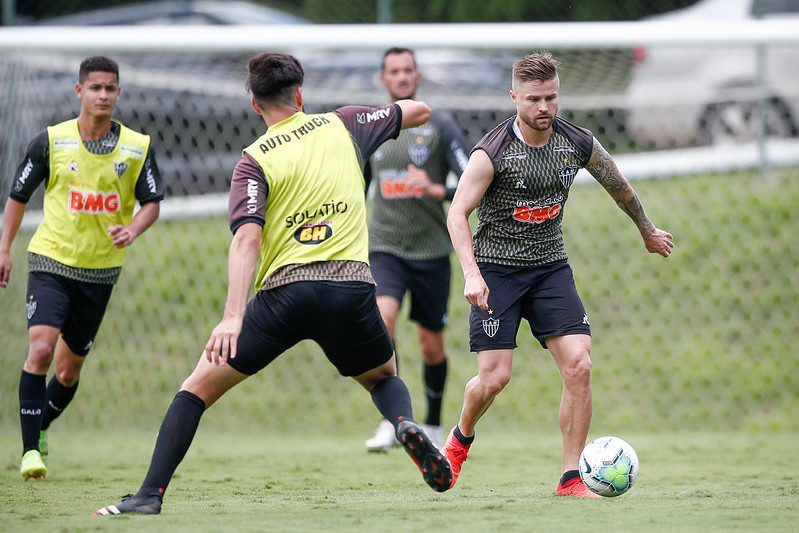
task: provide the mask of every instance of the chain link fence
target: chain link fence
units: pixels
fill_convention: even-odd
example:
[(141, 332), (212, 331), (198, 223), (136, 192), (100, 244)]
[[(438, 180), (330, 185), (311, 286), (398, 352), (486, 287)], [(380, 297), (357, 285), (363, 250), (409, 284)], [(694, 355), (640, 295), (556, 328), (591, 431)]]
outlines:
[[(561, 115), (589, 128), (621, 163), (625, 156), (646, 156), (637, 177), (664, 176), (668, 178), (633, 182), (654, 224), (675, 234), (677, 251), (666, 261), (646, 253), (633, 226), (597, 184), (582, 181), (572, 190), (565, 218), (567, 246), (594, 333), (595, 431), (672, 431), (682, 429), (799, 430), (799, 360), (793, 347), (799, 335), (799, 296), (795, 228), (799, 226), (799, 173), (796, 160), (755, 171), (707, 172), (702, 162), (755, 149), (767, 138), (769, 154), (796, 153), (796, 103), (782, 95), (799, 95), (796, 44), (739, 50), (713, 50), (711, 58), (698, 57), (696, 47), (552, 50), (562, 63)], [(123, 94), (115, 115), (126, 125), (151, 135), (170, 200), (211, 199), (187, 215), (165, 216), (135, 242), (83, 375), (76, 401), (54, 427), (65, 425), (143, 427), (155, 429), (168, 403), (194, 365), (225, 304), (229, 231), (223, 214), (231, 170), (243, 147), (263, 131), (263, 121), (251, 111), (244, 85), (247, 53), (142, 53), (132, 51), (109, 54), (120, 63)], [(262, 426), (288, 431), (345, 426), (368, 435), (379, 418), (366, 393), (349, 380), (339, 378), (315, 345), (303, 343), (227, 396), (207, 414), (211, 427)], [(0, 64), (0, 165), (4, 195), (29, 140), (46, 126), (75, 116), (80, 108), (73, 89), (82, 52), (4, 52)], [(508, 96), (511, 61), (530, 50), (419, 49), (417, 60), (424, 79), (419, 97), (455, 117), (470, 143), (515, 111)], [(307, 70), (305, 93), (309, 112), (327, 110), (346, 103), (383, 104), (387, 100), (378, 78), (382, 50), (313, 50), (293, 48)], [(495, 404), (483, 430), (517, 423), (556, 433), (560, 382), (555, 365), (522, 325), (512, 382)], [(11, 249), (14, 267), (9, 287), (0, 293), (5, 307), (0, 358), (1, 431), (17, 431), (16, 392), (27, 345), (25, 325), (25, 248), (32, 232), (26, 225)], [(463, 281), (455, 259), (447, 342), (451, 372), (445, 397), (444, 424), (456, 422), (464, 384), (476, 371), (476, 357), (468, 352), (468, 306), (462, 296)], [(397, 339), (402, 371), (419, 413), (424, 411), (420, 358), (412, 325), (401, 319)], [(726, 71), (726, 52), (735, 59), (736, 72), (753, 74), (748, 83), (739, 76), (720, 86), (716, 74)], [(319, 23), (334, 21), (311, 18), (310, 1), (270, 4)], [(338, 22), (371, 22), (385, 2), (362, 2), (363, 20), (334, 20)], [(692, 149), (701, 150), (695, 166), (671, 173)], [(428, 2), (418, 13), (443, 13), (445, 2)], [(42, 191), (31, 202), (26, 220), (35, 221)], [(35, 4), (75, 7), (66, 1)], [(393, 18), (406, 10), (393, 2)], [(565, 15), (553, 13), (550, 20), (572, 20)], [(664, 151), (664, 157), (648, 156), (652, 149)], [(453, 8), (451, 18), (467, 16)]]
[[(795, 170), (786, 169), (767, 176), (751, 173), (695, 175), (677, 179), (635, 181), (635, 187), (654, 223), (675, 234), (676, 250), (668, 260), (647, 254), (634, 227), (597, 183), (574, 186), (565, 213), (566, 240), (577, 283), (592, 322), (595, 407), (593, 429), (598, 432), (705, 430), (799, 431), (799, 358), (794, 347), (799, 336), (799, 289), (795, 229), (799, 223), (799, 179)], [(230, 236), (224, 216), (158, 222), (130, 249), (124, 270), (84, 371), (75, 402), (53, 427), (54, 435), (67, 425), (95, 427), (155, 428), (173, 395), (193, 368), (211, 330), (221, 317), (226, 293), (226, 262)], [(226, 396), (208, 412), (208, 426), (222, 430), (237, 427), (302, 432), (312, 428), (371, 433), (378, 418), (367, 394), (349, 379), (338, 377), (314, 343), (302, 343)], [(512, 381), (493, 406), (482, 430), (501, 430), (510, 423), (556, 434), (560, 381), (551, 356), (537, 345), (524, 322), (519, 333)], [(19, 373), (28, 346), (25, 331), (25, 248), (31, 233), (23, 232), (13, 247), (14, 272), (1, 297), (7, 311), (2, 324), (0, 395), (8, 408), (0, 413), (0, 429), (13, 432), (18, 424), (15, 408)], [(476, 373), (476, 357), (468, 351), (468, 313), (459, 266), (455, 262), (446, 341), (451, 371), (444, 400), (444, 424), (454, 424), (459, 413), (464, 384)], [(424, 413), (424, 393), (415, 331), (407, 319), (400, 319), (397, 335), (401, 374), (411, 391), (417, 413)]]

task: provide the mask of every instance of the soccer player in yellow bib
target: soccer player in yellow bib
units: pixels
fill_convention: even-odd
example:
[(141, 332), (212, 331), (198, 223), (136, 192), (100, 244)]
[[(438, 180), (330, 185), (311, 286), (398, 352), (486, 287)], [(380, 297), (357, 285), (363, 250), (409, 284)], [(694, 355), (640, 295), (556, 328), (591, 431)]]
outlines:
[[(11, 270), (10, 248), (19, 228), (31, 196), (41, 183), (45, 182), (44, 217), (28, 246), (29, 277), (26, 302), (29, 336), (29, 350), (20, 381), (19, 390), (23, 455), (20, 472), (24, 480), (44, 478), (46, 474), (47, 432), (51, 422), (60, 415), (74, 397), (82, 368), (100, 325), (114, 285), (119, 277), (127, 247), (157, 219), (164, 189), (148, 136), (133, 131), (111, 118), (120, 94), (118, 65), (106, 56), (93, 56), (81, 62), (76, 93), (81, 102), (79, 117), (50, 127), (32, 140), (16, 172), (4, 213), (2, 236), (0, 240), (0, 287), (7, 287)], [(45, 377), (54, 359), (56, 372), (47, 385)], [(133, 212), (137, 200), (141, 207), (134, 217)]]
[[(252, 107), (264, 120), (268, 131), (246, 148), (233, 173), (229, 201), (229, 224), (234, 235), (228, 258), (228, 294), (222, 321), (214, 328), (194, 372), (185, 380), (163, 419), (147, 475), (137, 493), (119, 503), (94, 511), (101, 515), (128, 513), (160, 514), (164, 492), (173, 474), (189, 448), (204, 411), (232, 387), (261, 370), (300, 340), (311, 339), (318, 343), (341, 375), (352, 377), (369, 392), (380, 413), (393, 424), (397, 438), (423, 474), (426, 483), (437, 492), (447, 490), (452, 484), (450, 465), (413, 418), (410, 395), (403, 381), (397, 376), (393, 346), (377, 307), (374, 282), (369, 267), (363, 168), (367, 159), (381, 143), (398, 136), (401, 129), (420, 125), (430, 117), (430, 108), (422, 102), (405, 100), (381, 107), (346, 106), (329, 113), (305, 114), (302, 91), (304, 72), (296, 57), (265, 52), (250, 59), (247, 86), (252, 95)], [(247, 297), (254, 280), (256, 294), (248, 304)]]

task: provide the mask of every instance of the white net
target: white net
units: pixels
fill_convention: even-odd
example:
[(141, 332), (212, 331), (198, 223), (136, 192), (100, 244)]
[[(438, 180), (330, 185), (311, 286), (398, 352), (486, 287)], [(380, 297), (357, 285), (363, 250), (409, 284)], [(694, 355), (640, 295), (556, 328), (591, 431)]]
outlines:
[[(631, 26), (570, 24), (479, 27), (376, 27), (254, 30), (248, 27), (226, 32), (108, 29), (87, 39), (79, 33), (22, 37), (0, 32), (0, 164), (4, 194), (29, 141), (47, 126), (76, 115), (79, 107), (74, 91), (80, 59), (101, 52), (119, 61), (123, 94), (115, 115), (126, 125), (149, 134), (168, 190), (162, 217), (132, 248), (82, 381), (79, 400), (65, 416), (99, 425), (104, 412), (124, 410), (132, 401), (140, 406), (129, 421), (155, 427), (168, 400), (191, 369), (225, 302), (228, 232), (225, 216), (228, 180), (242, 148), (263, 131), (263, 122), (252, 110), (244, 86), (247, 57), (266, 48), (294, 52), (308, 70), (304, 93), (310, 112), (350, 103), (383, 104), (387, 97), (377, 78), (383, 49), (404, 43), (414, 48), (424, 80), (419, 96), (436, 109), (452, 113), (471, 143), (514, 111), (508, 93), (512, 60), (529, 51), (548, 47), (563, 62), (561, 115), (591, 129), (631, 178), (683, 175), (689, 179), (635, 182), (652, 221), (677, 235), (678, 251), (664, 266), (645, 255), (634, 229), (599, 188), (575, 188), (567, 221), (568, 241), (583, 298), (595, 314), (597, 416), (607, 428), (638, 425), (659, 429), (662, 422), (696, 427), (733, 426), (796, 429), (798, 359), (791, 356), (799, 331), (796, 253), (790, 253), (797, 221), (796, 102), (781, 95), (796, 96), (799, 35), (778, 25), (738, 28), (681, 26), (684, 43), (674, 34)], [(377, 416), (366, 395), (346, 380), (339, 380), (314, 345), (302, 345), (225, 400), (231, 408), (212, 417), (223, 426), (230, 411), (287, 428), (357, 419), (351, 428), (372, 431)], [(557, 424), (553, 419), (560, 391), (555, 367), (522, 327), (514, 391), (497, 404), (497, 420)], [(25, 249), (42, 198), (39, 190), (12, 251), (15, 269), (2, 301), (11, 309), (2, 326), (0, 393), (4, 405), (13, 405), (26, 344), (24, 307)], [(465, 333), (468, 308), (461, 296), (462, 278), (454, 276), (447, 341), (452, 370), (445, 403), (445, 423), (452, 423), (459, 409), (462, 387), (477, 369)], [(721, 71), (721, 62), (689, 59), (704, 47), (723, 52), (733, 35), (753, 54), (752, 78), (719, 88), (723, 98), (706, 99), (690, 89), (710, 78), (688, 74), (688, 67), (702, 64)], [(424, 408), (414, 330), (403, 320), (398, 336), (402, 365), (418, 411)], [(666, 78), (641, 76), (660, 57), (665, 57)], [(0, 413), (0, 428), (17, 425), (13, 409)], [(671, 128), (689, 115), (700, 117), (688, 123), (695, 135)], [(86, 42), (110, 42), (109, 50), (89, 49)], [(749, 174), (740, 170), (764, 166), (780, 170)], [(714, 171), (739, 169), (719, 180)], [(710, 139), (710, 125), (725, 136)], [(666, 290), (655, 295), (653, 278)], [(642, 393), (644, 381), (655, 393)], [(646, 128), (662, 137), (647, 138)]]

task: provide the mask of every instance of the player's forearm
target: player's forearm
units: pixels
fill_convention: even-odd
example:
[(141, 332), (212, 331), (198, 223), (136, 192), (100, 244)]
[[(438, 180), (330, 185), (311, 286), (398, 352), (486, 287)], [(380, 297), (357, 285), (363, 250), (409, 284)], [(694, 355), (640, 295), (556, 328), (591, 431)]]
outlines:
[(625, 212), (634, 222), (643, 236), (649, 235), (656, 229), (648, 218), (640, 201), (628, 180), (624, 177), (611, 157), (595, 140), (593, 155), (586, 168), (592, 175), (605, 189), (614, 200), (621, 210)]
[(228, 261), (228, 294), (224, 313), (226, 317), (232, 317), (243, 318), (249, 294), (254, 278), (256, 265), (260, 251), (260, 240), (261, 226), (249, 222), (238, 229), (231, 243)]
[(17, 233), (22, 221), (26, 207), (26, 204), (17, 201), (9, 198), (4, 209), (2, 235), (0, 238), (0, 251), (4, 253), (10, 253), (10, 247)]
[(150, 202), (143, 205), (133, 218), (127, 228), (133, 235), (133, 237), (138, 237), (158, 219), (160, 212), (160, 206), (159, 202)]
[(447, 194), (447, 189), (444, 185), (436, 183), (431, 183), (425, 191), (425, 195), (430, 197), (442, 203), (446, 198)]
[(447, 221), (447, 225), (454, 251), (460, 262), (464, 277), (468, 277), (476, 273), (480, 273), (475, 259), (470, 227), (468, 223), (468, 218), (450, 212)]
[(605, 188), (622, 211), (628, 215), (638, 228), (642, 235), (646, 236), (650, 234), (654, 231), (655, 227), (648, 218), (640, 201), (637, 195), (626, 179), (619, 174), (617, 179), (612, 179), (608, 182), (612, 186)]

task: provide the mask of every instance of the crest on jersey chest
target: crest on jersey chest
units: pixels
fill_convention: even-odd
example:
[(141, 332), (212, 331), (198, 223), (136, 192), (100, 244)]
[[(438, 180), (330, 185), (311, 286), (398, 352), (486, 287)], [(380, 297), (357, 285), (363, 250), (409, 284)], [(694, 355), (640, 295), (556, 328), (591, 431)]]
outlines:
[(129, 166), (127, 162), (121, 161), (114, 163), (114, 170), (118, 178), (121, 178), (127, 170)]
[(409, 147), (408, 151), (410, 158), (414, 165), (418, 167), (423, 166), (427, 161), (430, 155), (430, 148), (426, 144), (416, 143), (418, 144), (413, 144)]
[(566, 166), (568, 167), (561, 168), (558, 172), (559, 177), (563, 187), (567, 189), (570, 188), (574, 181), (576, 175), (580, 167), (574, 166)]

